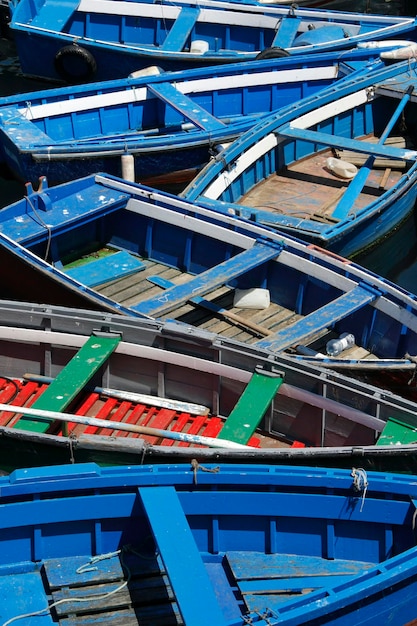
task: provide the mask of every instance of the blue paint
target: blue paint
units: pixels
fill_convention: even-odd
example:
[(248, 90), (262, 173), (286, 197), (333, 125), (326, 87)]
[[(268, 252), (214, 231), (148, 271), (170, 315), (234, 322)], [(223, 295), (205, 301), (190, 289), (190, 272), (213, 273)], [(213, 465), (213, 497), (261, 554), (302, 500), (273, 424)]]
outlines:
[(98, 259), (94, 259), (80, 266), (64, 270), (66, 274), (78, 281), (90, 287), (121, 278), (145, 269), (145, 263), (125, 251), (119, 251), (108, 256)]
[[(221, 465), (217, 472), (199, 472), (195, 482), (193, 469), (188, 465), (165, 465), (106, 468), (82, 465), (19, 471), (0, 479), (2, 515), (0, 519), (0, 593), (5, 590), (0, 613), (3, 621), (46, 606), (50, 589), (54, 599), (67, 599), (55, 609), (73, 625), (81, 608), (76, 597), (88, 600), (82, 604), (85, 618), (100, 624), (133, 618), (132, 604), (139, 623), (144, 609), (150, 621), (176, 613), (189, 625), (218, 624), (241, 626), (249, 620), (262, 626), (321, 623), (335, 626), (370, 625), (376, 613), (383, 622), (408, 623), (415, 613), (417, 562), (412, 526), (417, 490), (414, 477), (369, 471), (366, 497), (355, 489), (351, 471), (266, 465)], [(32, 619), (39, 626), (53, 624), (48, 614)], [(119, 592), (98, 602), (93, 595), (108, 593), (118, 588)], [(328, 558), (329, 541), (332, 545), (332, 556)], [(26, 595), (9, 591), (26, 590)], [(32, 562), (35, 548), (37, 563)]]

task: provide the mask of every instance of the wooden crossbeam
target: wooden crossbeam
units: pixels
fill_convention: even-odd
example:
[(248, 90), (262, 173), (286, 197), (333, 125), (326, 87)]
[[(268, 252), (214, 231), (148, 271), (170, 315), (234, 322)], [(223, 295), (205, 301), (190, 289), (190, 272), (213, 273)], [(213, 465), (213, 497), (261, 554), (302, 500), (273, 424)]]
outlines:
[(168, 82), (156, 84), (149, 83), (148, 88), (151, 92), (167, 104), (175, 109), (198, 127), (207, 131), (224, 130), (226, 125), (208, 112), (207, 110), (200, 106), (190, 98), (177, 90), (173, 84)]
[(265, 348), (274, 352), (284, 350), (292, 346), (303, 342), (309, 336), (331, 325), (373, 301), (382, 294), (368, 285), (357, 285), (355, 288), (310, 314), (300, 319), (293, 324), (279, 331), (270, 337), (257, 342), (258, 347)]
[(253, 374), (249, 382), (239, 400), (234, 408), (227, 418), (225, 423), (218, 436), (219, 439), (225, 439), (243, 444), (247, 444), (250, 438), (259, 424), (284, 380), (283, 375), (262, 370), (257, 370)]
[(294, 127), (289, 125), (285, 125), (277, 129), (277, 135), (294, 138), (326, 146), (346, 149), (378, 157), (409, 160), (413, 160), (417, 158), (417, 151), (404, 148), (400, 148), (388, 145), (382, 145), (360, 140), (337, 136), (327, 133)]
[(151, 526), (152, 531), (184, 622), (188, 626), (226, 626), (226, 621), (220, 608), (215, 593), (176, 491), (173, 486), (166, 487), (145, 487), (139, 488), (139, 493)]
[(278, 246), (267, 243), (256, 242), (254, 246), (211, 268), (195, 276), (186, 283), (174, 286), (166, 290), (162, 295), (158, 295), (133, 306), (134, 310), (144, 314), (156, 317), (167, 313), (186, 302), (191, 298), (203, 295), (223, 285), (256, 267), (278, 256), (281, 250)]
[[(121, 340), (121, 334), (93, 334), (86, 342), (31, 407), (34, 411), (44, 410), (56, 412), (63, 412), (70, 403), (87, 384), (102, 365), (106, 362), (110, 355), (114, 351)], [(21, 416), (14, 428), (42, 432), (46, 432), (53, 420), (47, 418), (33, 420), (29, 417)]]

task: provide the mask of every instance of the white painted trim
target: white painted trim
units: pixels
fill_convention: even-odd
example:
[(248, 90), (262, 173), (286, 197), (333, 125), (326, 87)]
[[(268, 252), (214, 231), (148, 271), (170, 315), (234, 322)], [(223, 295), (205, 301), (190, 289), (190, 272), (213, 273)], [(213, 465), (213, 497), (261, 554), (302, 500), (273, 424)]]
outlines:
[[(181, 7), (163, 4), (149, 4), (142, 2), (127, 2), (120, 0), (82, 0), (76, 10), (80, 12), (139, 17), (137, 18), (146, 17), (160, 19), (176, 20), (181, 11)], [(260, 14), (245, 11), (238, 7), (238, 10), (228, 10), (204, 8), (203, 4), (200, 8), (200, 12), (196, 21), (202, 23), (225, 24), (244, 26), (249, 26), (257, 28), (266, 28), (277, 29), (279, 23), (282, 17), (281, 13), (277, 15), (272, 15), (273, 11), (263, 9)], [(288, 13), (287, 10), (284, 15)]]
[[(278, 71), (259, 72), (248, 74), (230, 75), (172, 83), (178, 91), (186, 95), (193, 93), (200, 93), (204, 91), (219, 91), (234, 88), (241, 88), (254, 86), (284, 84), (306, 81), (316, 81), (337, 78), (338, 69), (337, 64), (325, 67), (313, 68), (301, 68)], [(99, 94), (40, 104), (19, 109), (19, 113), (27, 120), (37, 120), (43, 117), (51, 117), (84, 111), (95, 108), (102, 108), (142, 101), (154, 96), (147, 93), (146, 83), (144, 86)], [(166, 82), (170, 82), (168, 74)]]
[(209, 185), (202, 195), (205, 197), (216, 200), (234, 180), (246, 170), (250, 166), (266, 153), (276, 147), (278, 143), (275, 133), (269, 133), (240, 155), (235, 162), (234, 166), (227, 170), (223, 170), (221, 174)]
[(290, 127), (304, 129), (309, 128), (313, 125), (352, 109), (365, 103), (369, 100), (367, 89), (363, 89), (336, 100), (336, 98), (327, 104), (311, 111), (290, 122)]
[(126, 210), (149, 217), (155, 220), (162, 221), (169, 224), (219, 240), (235, 245), (245, 250), (252, 248), (256, 242), (255, 238), (228, 230), (221, 226), (206, 222), (194, 217), (178, 213), (169, 209), (140, 200), (136, 198), (131, 198), (127, 201)]

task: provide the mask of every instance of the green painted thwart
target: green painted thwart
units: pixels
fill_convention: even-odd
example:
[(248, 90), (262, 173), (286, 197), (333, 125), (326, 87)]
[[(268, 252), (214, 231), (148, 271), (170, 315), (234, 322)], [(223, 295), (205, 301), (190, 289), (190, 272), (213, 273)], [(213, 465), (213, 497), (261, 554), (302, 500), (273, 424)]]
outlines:
[[(116, 348), (121, 340), (121, 335), (98, 335), (91, 336), (42, 394), (32, 405), (33, 409), (63, 412), (77, 395), (84, 387)], [(22, 416), (17, 423), (15, 428), (46, 433), (52, 420), (46, 419), (33, 419)]]

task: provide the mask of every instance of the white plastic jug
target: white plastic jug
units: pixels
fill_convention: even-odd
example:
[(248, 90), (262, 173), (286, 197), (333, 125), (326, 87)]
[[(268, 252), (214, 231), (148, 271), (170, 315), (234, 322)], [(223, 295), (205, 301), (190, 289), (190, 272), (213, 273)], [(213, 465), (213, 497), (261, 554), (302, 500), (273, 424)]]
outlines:
[(191, 42), (190, 51), (190, 53), (195, 54), (202, 54), (206, 53), (209, 49), (209, 45), (207, 41), (201, 40), (195, 40)]
[(353, 179), (357, 172), (357, 167), (353, 164), (338, 158), (333, 157), (329, 157), (326, 161), (326, 168), (336, 175), (342, 178), (347, 179)]

